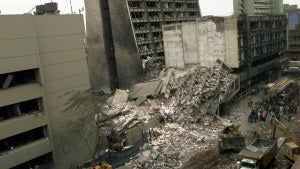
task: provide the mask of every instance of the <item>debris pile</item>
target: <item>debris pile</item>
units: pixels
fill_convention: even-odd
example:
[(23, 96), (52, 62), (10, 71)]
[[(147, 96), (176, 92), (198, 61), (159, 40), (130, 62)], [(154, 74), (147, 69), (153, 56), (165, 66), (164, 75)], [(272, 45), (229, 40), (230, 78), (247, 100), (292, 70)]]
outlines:
[(214, 113), (221, 102), (227, 99), (230, 88), (233, 84), (237, 77), (231, 74), (229, 70), (225, 69), (222, 63), (216, 63), (216, 66), (210, 68), (197, 65), (184, 70), (166, 69), (162, 70), (158, 78), (149, 82), (136, 84), (131, 92), (118, 90), (113, 97), (108, 100), (108, 104), (102, 107), (102, 113), (98, 115), (100, 126), (100, 131), (110, 129), (109, 141), (111, 149), (118, 150), (134, 144), (146, 133), (149, 142), (140, 148), (140, 153), (129, 162), (125, 164), (124, 168), (179, 168), (185, 164), (198, 150), (205, 150), (210, 148), (215, 144), (211, 142), (217, 138), (218, 134), (222, 127), (218, 122), (214, 123), (210, 123)]

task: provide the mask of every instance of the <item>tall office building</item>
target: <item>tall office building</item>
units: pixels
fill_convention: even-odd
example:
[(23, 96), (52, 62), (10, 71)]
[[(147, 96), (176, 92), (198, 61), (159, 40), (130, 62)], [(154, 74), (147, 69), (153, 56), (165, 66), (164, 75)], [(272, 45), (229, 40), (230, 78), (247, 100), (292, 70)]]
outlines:
[(162, 25), (178, 22), (192, 21), (200, 16), (199, 4), (198, 0), (123, 0), (119, 1), (101, 0), (85, 0), (87, 21), (88, 51), (88, 60), (92, 79), (91, 82), (92, 88), (97, 89), (104, 87), (117, 88), (115, 87), (125, 88), (130, 87), (138, 78), (142, 72), (142, 65), (141, 60), (150, 57), (153, 59), (164, 59), (164, 52), (162, 30)]
[[(69, 137), (70, 131), (67, 131), (64, 126), (76, 127), (64, 122), (71, 119), (75, 122), (78, 120), (77, 116), (71, 116), (67, 115), (62, 111), (66, 108), (65, 104), (70, 96), (62, 97), (66, 92), (76, 90), (85, 90), (90, 88), (89, 78), (84, 45), (85, 34), (82, 15), (46, 15), (42, 16), (24, 15), (0, 15), (0, 22), (0, 129), (0, 169), (26, 169), (38, 167), (43, 168), (67, 169), (72, 163), (77, 164), (89, 158), (89, 152), (84, 143), (79, 140), (75, 143), (70, 142), (62, 144), (65, 139)], [(66, 147), (67, 151), (62, 151), (62, 147)]]
[(287, 14), (288, 18), (288, 49), (287, 53), (291, 60), (300, 60), (300, 10), (297, 5), (291, 5), (285, 4), (284, 7), (284, 12)]
[(256, 15), (275, 14), (282, 14), (283, 12), (283, 0), (233, 0), (234, 10), (234, 14), (239, 15), (239, 14)]

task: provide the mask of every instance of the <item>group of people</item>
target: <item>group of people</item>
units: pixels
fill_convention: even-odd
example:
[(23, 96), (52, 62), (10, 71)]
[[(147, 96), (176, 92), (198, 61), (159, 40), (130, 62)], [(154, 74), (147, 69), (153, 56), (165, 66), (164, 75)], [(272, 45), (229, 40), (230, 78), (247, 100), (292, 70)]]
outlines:
[(286, 117), (288, 121), (291, 121), (292, 117), (292, 114), (295, 114), (295, 112), (294, 108), (290, 108), (293, 106), (289, 106), (283, 103), (279, 104), (276, 105), (271, 103), (273, 101), (269, 99), (267, 99), (256, 102), (254, 106), (253, 107), (253, 102), (251, 98), (250, 98), (248, 102), (248, 106), (252, 108), (251, 109), (248, 118), (248, 122), (252, 123), (253, 122), (261, 121), (265, 122), (268, 116), (269, 117), (271, 118), (274, 117), (281, 121), (282, 117)]
[(260, 109), (252, 108), (249, 115), (248, 122), (254, 122), (254, 123), (258, 121), (262, 121), (265, 122), (268, 115), (267, 111), (262, 109)]

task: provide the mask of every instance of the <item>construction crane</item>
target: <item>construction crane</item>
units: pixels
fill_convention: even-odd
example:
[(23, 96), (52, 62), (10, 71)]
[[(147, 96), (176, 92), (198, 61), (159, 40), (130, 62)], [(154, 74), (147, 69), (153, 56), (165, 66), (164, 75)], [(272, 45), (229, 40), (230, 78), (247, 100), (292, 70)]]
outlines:
[(276, 129), (278, 128), (279, 129), (283, 132), (284, 135), (288, 137), (289, 141), (290, 142), (285, 143), (284, 147), (285, 149), (285, 157), (292, 162), (295, 162), (298, 157), (299, 159), (300, 155), (300, 139), (295, 133), (291, 132), (289, 128), (288, 128), (282, 123), (277, 119), (274, 117), (272, 117), (270, 122), (272, 127), (272, 132), (271, 137), (274, 138), (275, 138)]

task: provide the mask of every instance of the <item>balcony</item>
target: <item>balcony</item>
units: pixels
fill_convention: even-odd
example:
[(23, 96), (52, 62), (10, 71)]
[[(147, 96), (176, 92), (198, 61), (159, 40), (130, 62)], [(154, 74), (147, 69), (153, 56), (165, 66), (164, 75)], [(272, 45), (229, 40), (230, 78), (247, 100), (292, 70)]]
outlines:
[(24, 101), (42, 97), (43, 96), (42, 91), (42, 87), (40, 84), (34, 83), (29, 83), (31, 84), (21, 85), (17, 86), (2, 90), (0, 90), (0, 107), (6, 106), (12, 104), (22, 102)]
[(6, 152), (1, 155), (0, 156), (0, 160), (1, 168), (5, 169), (10, 168), (16, 166), (25, 162), (43, 155), (48, 153), (52, 151), (52, 147), (49, 139), (48, 138), (45, 138), (38, 140), (25, 145)]
[(35, 112), (30, 114), (18, 117), (4, 121), (0, 122), (0, 129), (1, 127), (0, 134), (0, 138), (2, 139), (19, 134), (32, 129), (47, 125), (48, 123), (48, 118), (46, 114), (44, 113), (39, 112)]

